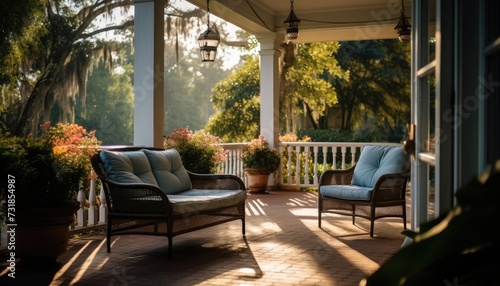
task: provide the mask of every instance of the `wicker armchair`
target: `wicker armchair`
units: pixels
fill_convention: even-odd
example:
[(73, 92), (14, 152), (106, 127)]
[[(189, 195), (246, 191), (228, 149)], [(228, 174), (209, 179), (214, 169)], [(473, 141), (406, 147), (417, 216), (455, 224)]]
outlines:
[(319, 185), (318, 208), (318, 225), (321, 229), (322, 213), (328, 213), (352, 216), (352, 221), (355, 225), (355, 217), (361, 217), (371, 221), (370, 236), (373, 237), (375, 219), (386, 217), (399, 217), (403, 219), (404, 229), (406, 229), (406, 187), (410, 174), (408, 157), (404, 154), (402, 146), (388, 146), (366, 145), (362, 150), (360, 157), (356, 165), (346, 170), (328, 170), (321, 174)]

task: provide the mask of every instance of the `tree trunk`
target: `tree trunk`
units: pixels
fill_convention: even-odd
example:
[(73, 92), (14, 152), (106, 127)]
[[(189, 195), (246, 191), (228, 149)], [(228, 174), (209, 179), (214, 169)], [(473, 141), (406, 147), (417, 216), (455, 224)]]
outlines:
[(295, 44), (291, 43), (282, 43), (281, 46), (283, 50), (282, 56), (283, 64), (280, 70), (280, 96), (281, 100), (280, 103), (284, 107), (280, 107), (280, 111), (285, 112), (284, 122), (287, 133), (292, 131), (296, 129), (295, 122), (295, 118), (293, 112), (293, 102), (287, 101), (287, 94), (291, 92), (289, 85), (286, 81), (286, 75), (288, 71), (293, 65), (295, 56), (294, 52)]
[(49, 63), (37, 81), (22, 111), (22, 113), (14, 133), (16, 136), (25, 137), (36, 131), (35, 127), (38, 122), (38, 116), (44, 108), (46, 98), (48, 95), (54, 83), (57, 79), (61, 71), (65, 61), (70, 53), (71, 45), (67, 45), (65, 51), (52, 53)]

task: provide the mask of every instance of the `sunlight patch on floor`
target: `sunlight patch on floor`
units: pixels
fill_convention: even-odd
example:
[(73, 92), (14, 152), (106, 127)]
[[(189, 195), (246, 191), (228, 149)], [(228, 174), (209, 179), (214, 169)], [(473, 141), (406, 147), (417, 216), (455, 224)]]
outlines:
[(268, 205), (263, 203), (259, 200), (249, 200), (251, 201), (247, 201), (245, 211), (247, 216), (254, 216), (267, 215), (262, 207)]
[(87, 270), (92, 264), (99, 251), (106, 242), (106, 240), (103, 240), (94, 250), (87, 258), (83, 264), (80, 268), (78, 272), (75, 276), (70, 283), (70, 285), (72, 285), (78, 282), (82, 277)]
[(317, 208), (292, 208), (294, 209), (289, 209), (289, 210), (294, 216), (307, 217), (313, 216), (316, 217), (318, 216), (318, 212)]
[(54, 276), (53, 281), (57, 280), (58, 279), (65, 274), (65, 273), (73, 264), (84, 251), (91, 243), (91, 241), (88, 241), (65, 265), (64, 264), (61, 268)]
[(278, 233), (276, 232), (281, 232), (283, 231), (281, 227), (276, 223), (272, 222), (263, 222), (257, 225), (249, 225), (247, 226), (248, 230), (254, 234), (259, 234), (273, 232)]
[[(365, 273), (370, 274), (379, 267), (379, 264), (355, 249), (344, 243), (340, 240), (328, 235), (323, 238), (321, 234), (314, 242), (316, 245), (313, 256), (319, 261), (322, 261), (336, 257), (340, 254), (347, 261)], [(365, 232), (359, 232), (360, 230), (351, 224), (347, 227), (348, 231), (346, 231), (346, 223), (337, 223), (337, 226), (329, 223), (326, 221), (322, 221), (322, 228), (327, 229), (329, 233), (335, 233), (340, 235), (338, 236), (367, 235)], [(317, 220), (312, 220), (302, 219), (301, 222), (307, 227), (312, 230), (318, 230)]]

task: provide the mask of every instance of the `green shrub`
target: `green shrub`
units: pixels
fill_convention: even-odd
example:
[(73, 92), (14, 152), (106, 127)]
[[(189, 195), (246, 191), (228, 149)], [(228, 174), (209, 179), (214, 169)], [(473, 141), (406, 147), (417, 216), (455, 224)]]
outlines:
[(270, 173), (275, 172), (279, 168), (280, 162), (280, 158), (277, 151), (274, 149), (270, 149), (269, 143), (267, 141), (261, 134), (258, 139), (253, 139), (246, 147), (243, 151), (242, 158), (243, 164), (245, 168), (262, 169)]

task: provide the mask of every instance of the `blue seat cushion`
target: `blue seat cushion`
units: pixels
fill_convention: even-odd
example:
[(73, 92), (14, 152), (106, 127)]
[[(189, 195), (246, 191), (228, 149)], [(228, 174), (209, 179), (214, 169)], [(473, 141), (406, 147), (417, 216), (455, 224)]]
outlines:
[(247, 194), (245, 190), (216, 190), (194, 189), (193, 189), (172, 195), (167, 195), (172, 205), (172, 209), (174, 213), (179, 214), (193, 213), (205, 211), (214, 210), (225, 207), (230, 207), (242, 203), (246, 200)]
[(373, 188), (381, 175), (392, 173), (399, 173), (405, 171), (409, 164), (409, 158), (404, 152), (402, 146), (389, 146), (367, 145), (363, 147), (359, 160), (357, 162), (355, 167), (351, 184), (361, 186)]
[(336, 198), (341, 199), (348, 200), (371, 201), (372, 190), (374, 190), (370, 187), (366, 187), (354, 185), (325, 185), (320, 187), (319, 192), (324, 196)]
[(152, 171), (158, 183), (158, 186), (167, 194), (174, 194), (191, 189), (192, 185), (190, 178), (182, 163), (180, 155), (175, 149), (161, 150), (151, 150), (143, 149), (143, 151), (149, 160)]

